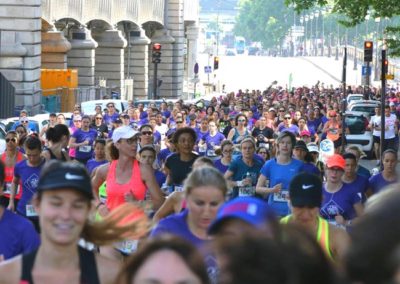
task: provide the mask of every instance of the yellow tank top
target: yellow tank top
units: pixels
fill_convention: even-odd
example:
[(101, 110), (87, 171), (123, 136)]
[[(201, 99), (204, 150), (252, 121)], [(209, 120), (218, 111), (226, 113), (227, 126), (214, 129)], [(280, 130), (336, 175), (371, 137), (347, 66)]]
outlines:
[[(329, 242), (329, 223), (324, 219), (320, 217), (318, 217), (317, 241), (320, 245), (324, 252), (325, 252), (329, 259), (333, 260), (332, 251), (331, 253)], [(289, 221), (292, 216), (293, 215), (288, 215), (280, 220), (281, 225), (282, 224), (288, 224)]]

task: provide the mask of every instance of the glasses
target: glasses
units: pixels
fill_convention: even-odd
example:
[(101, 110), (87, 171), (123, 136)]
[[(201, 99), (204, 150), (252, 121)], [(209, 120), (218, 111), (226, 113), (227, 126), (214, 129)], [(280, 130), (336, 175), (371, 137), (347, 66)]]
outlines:
[(282, 109), (280, 110), (278, 111), (280, 112), (284, 112), (286, 111)]
[(104, 118), (100, 117), (96, 117), (96, 120), (102, 120)]
[(291, 117), (284, 117), (285, 120), (287, 120), (291, 119)]
[(24, 124), (29, 122), (27, 121), (21, 121), (21, 123), (25, 123)]
[(149, 136), (153, 134), (151, 131), (144, 131), (140, 133), (143, 135), (149, 135)]
[(81, 122), (83, 120), (74, 120), (74, 122)]
[(128, 145), (137, 144), (138, 139), (135, 137), (131, 137), (133, 138), (125, 139), (119, 139), (121, 140), (125, 140)]
[(16, 143), (17, 139), (16, 141), (16, 138), (7, 138), (5, 139), (6, 143), (9, 143), (11, 141), (15, 143)]
[(183, 123), (183, 121), (176, 121), (177, 124)]
[(238, 122), (245, 122), (247, 120), (243, 119), (238, 119)]
[(228, 153), (226, 154), (233, 153), (233, 150), (224, 150), (223, 153)]

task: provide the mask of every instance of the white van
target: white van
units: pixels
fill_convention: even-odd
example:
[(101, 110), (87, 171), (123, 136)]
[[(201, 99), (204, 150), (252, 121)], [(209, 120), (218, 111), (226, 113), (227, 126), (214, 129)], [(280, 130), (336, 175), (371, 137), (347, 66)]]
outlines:
[(81, 111), (82, 111), (84, 115), (94, 115), (95, 113), (95, 107), (99, 105), (100, 105), (102, 110), (106, 108), (107, 104), (111, 102), (115, 104), (115, 106), (116, 110), (120, 113), (128, 109), (128, 102), (124, 100), (112, 99), (108, 99), (104, 100), (96, 100), (84, 102), (81, 103)]

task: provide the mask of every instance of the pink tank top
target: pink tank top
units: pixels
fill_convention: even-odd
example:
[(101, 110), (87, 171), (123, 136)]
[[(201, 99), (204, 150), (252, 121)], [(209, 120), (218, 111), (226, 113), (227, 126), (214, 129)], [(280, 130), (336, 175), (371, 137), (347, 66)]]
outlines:
[(125, 184), (121, 184), (117, 183), (116, 178), (116, 168), (118, 161), (114, 159), (110, 165), (109, 170), (106, 181), (107, 201), (107, 208), (111, 211), (127, 201), (124, 200), (127, 193), (132, 193), (132, 194), (136, 200), (144, 200), (146, 192), (146, 186), (143, 182), (141, 178), (140, 166), (138, 161), (136, 160), (133, 161), (132, 173), (129, 182)]
[[(5, 178), (4, 182), (5, 182), (4, 186), (5, 186), (4, 196), (8, 198), (10, 197), (10, 193), (9, 191), (11, 187), (11, 184), (13, 180), (14, 176), (14, 167), (6, 167), (5, 165)], [(23, 160), (23, 155), (22, 153), (18, 151), (17, 153), (16, 162), (17, 163)], [(20, 199), (22, 195), (22, 191), (19, 189), (18, 189), (16, 194), (15, 199), (19, 200)], [(6, 163), (7, 154), (8, 153), (4, 152), (1, 157), (1, 159), (4, 164)]]

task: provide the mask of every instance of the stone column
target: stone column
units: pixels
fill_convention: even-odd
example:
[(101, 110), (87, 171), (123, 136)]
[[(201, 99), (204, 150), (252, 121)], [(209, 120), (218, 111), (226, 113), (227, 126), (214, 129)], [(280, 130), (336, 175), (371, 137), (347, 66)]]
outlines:
[(195, 64), (197, 61), (197, 48), (199, 31), (199, 27), (194, 25), (188, 25), (186, 31), (186, 35), (188, 44), (187, 45), (187, 73), (188, 79), (193, 79), (194, 77), (194, 68)]
[(167, 0), (166, 3), (166, 10), (167, 10), (165, 22), (165, 27), (169, 30), (170, 36), (174, 39), (172, 53), (172, 61), (169, 67), (169, 74), (171, 81), (171, 85), (166, 85), (161, 87), (161, 94), (165, 91), (167, 96), (180, 97), (182, 93), (183, 87), (184, 65), (184, 51), (185, 39), (184, 16), (184, 0)]
[[(158, 90), (158, 98), (178, 98), (178, 86), (177, 82), (180, 80), (182, 86), (183, 74), (183, 57), (182, 62), (181, 78), (177, 78), (177, 71), (175, 67), (174, 60), (174, 45), (175, 39), (170, 35), (168, 30), (163, 29), (161, 30), (156, 30), (153, 37), (151, 39), (152, 44), (155, 43), (160, 43), (162, 47), (161, 48), (161, 63), (158, 64), (158, 75), (157, 77), (163, 81), (161, 86)], [(150, 62), (152, 61), (152, 57), (151, 53), (152, 45), (149, 46), (150, 51), (149, 56), (149, 78), (153, 83), (154, 73), (154, 64)], [(179, 89), (182, 91), (183, 86)]]
[(95, 77), (101, 77), (105, 78), (107, 82), (107, 86), (113, 88), (120, 88), (121, 96), (124, 92), (124, 49), (128, 43), (123, 36), (121, 31), (117, 30), (107, 30), (101, 33), (93, 33), (93, 38), (98, 44), (98, 48), (96, 49), (95, 60)]
[(63, 32), (58, 31), (54, 30), (49, 30), (51, 31), (46, 31), (41, 33), (42, 39), (42, 55), (41, 60), (43, 69), (67, 69), (67, 52), (71, 49), (71, 45), (69, 41), (65, 38)]
[(77, 27), (72, 29), (70, 41), (72, 49), (67, 53), (68, 57), (67, 60), (68, 68), (78, 70), (78, 83), (79, 87), (93, 87), (95, 84), (95, 50), (98, 46), (97, 42), (92, 39), (90, 30), (83, 27)]
[(0, 70), (16, 89), (15, 106), (27, 108), (32, 115), (40, 111), (40, 83), (41, 51), (40, 45), (41, 43), (41, 0), (25, 0), (23, 1), (2, 1), (0, 7), (0, 23), (1, 41)]
[(126, 74), (127, 78), (133, 78), (134, 82), (133, 95), (134, 99), (147, 99), (148, 95), (149, 64), (148, 57), (149, 59), (149, 51), (148, 46), (150, 42), (149, 38), (145, 36), (145, 33), (143, 29), (136, 29), (138, 30), (129, 31), (129, 35), (126, 35), (130, 41), (126, 49), (125, 54), (125, 66)]

